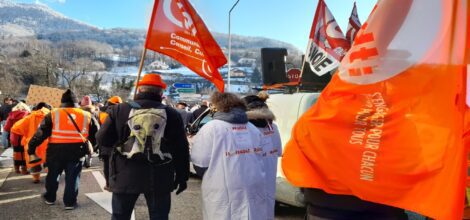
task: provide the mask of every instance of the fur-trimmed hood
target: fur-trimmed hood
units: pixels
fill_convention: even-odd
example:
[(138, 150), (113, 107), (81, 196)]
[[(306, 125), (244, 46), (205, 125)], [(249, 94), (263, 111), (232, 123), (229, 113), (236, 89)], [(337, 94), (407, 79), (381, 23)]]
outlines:
[(247, 111), (246, 113), (248, 117), (249, 120), (253, 120), (264, 119), (270, 121), (271, 121), (275, 120), (275, 116), (273, 112), (267, 108), (259, 108), (255, 109), (252, 109)]

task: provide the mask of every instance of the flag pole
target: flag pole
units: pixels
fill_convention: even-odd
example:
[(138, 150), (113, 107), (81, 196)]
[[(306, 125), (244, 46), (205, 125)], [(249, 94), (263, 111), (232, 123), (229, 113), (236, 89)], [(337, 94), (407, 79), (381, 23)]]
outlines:
[(302, 60), (301, 72), (299, 78), (299, 80), (297, 86), (297, 92), (300, 92), (300, 87), (305, 66), (307, 55), (308, 57), (308, 51), (309, 47), (308, 45), (304, 56)]
[(136, 80), (134, 92), (134, 98), (133, 96), (134, 100), (136, 98), (137, 88), (137, 83), (139, 82), (141, 73), (143, 68), (146, 54), (147, 50), (148, 49), (144, 46), (141, 56), (140, 64), (139, 65), (138, 74)]

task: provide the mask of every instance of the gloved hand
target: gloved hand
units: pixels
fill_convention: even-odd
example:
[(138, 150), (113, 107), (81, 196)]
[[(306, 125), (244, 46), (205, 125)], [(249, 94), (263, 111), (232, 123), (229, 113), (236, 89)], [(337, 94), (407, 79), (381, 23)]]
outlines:
[(178, 190), (176, 191), (176, 195), (178, 195), (182, 192), (187, 189), (187, 183), (186, 181), (182, 181), (180, 182), (175, 182), (174, 190)]

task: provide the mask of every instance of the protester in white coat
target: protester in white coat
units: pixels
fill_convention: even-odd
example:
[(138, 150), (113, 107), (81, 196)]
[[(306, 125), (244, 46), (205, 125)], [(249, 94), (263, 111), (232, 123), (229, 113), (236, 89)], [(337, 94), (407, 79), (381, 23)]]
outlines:
[(278, 159), (282, 154), (282, 144), (280, 134), (278, 128), (273, 122), (275, 118), (274, 114), (269, 109), (265, 102), (269, 96), (258, 96), (253, 95), (242, 98), (248, 108), (246, 113), (250, 122), (258, 128), (262, 134), (262, 144), (264, 151), (263, 155), (264, 157), (264, 169), (266, 174), (265, 183), (267, 194), (267, 205), (266, 210), (269, 220), (274, 220), (275, 204), (276, 184)]
[(262, 135), (254, 125), (248, 122), (243, 101), (233, 94), (227, 93), (222, 94), (217, 92), (210, 98), (217, 111), (213, 116), (213, 120), (204, 125), (195, 137), (191, 151), (191, 158), (198, 174), (203, 176), (202, 184), (203, 216), (205, 220), (264, 220), (268, 218), (266, 211), (266, 202), (265, 175), (263, 161)]

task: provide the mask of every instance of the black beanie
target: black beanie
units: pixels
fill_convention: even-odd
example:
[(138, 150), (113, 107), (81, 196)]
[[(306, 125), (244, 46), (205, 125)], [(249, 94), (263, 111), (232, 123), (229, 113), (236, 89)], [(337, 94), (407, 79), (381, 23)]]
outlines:
[(67, 91), (63, 94), (61, 99), (61, 103), (70, 103), (74, 104), (78, 103), (78, 100), (75, 94), (69, 89), (67, 89)]

